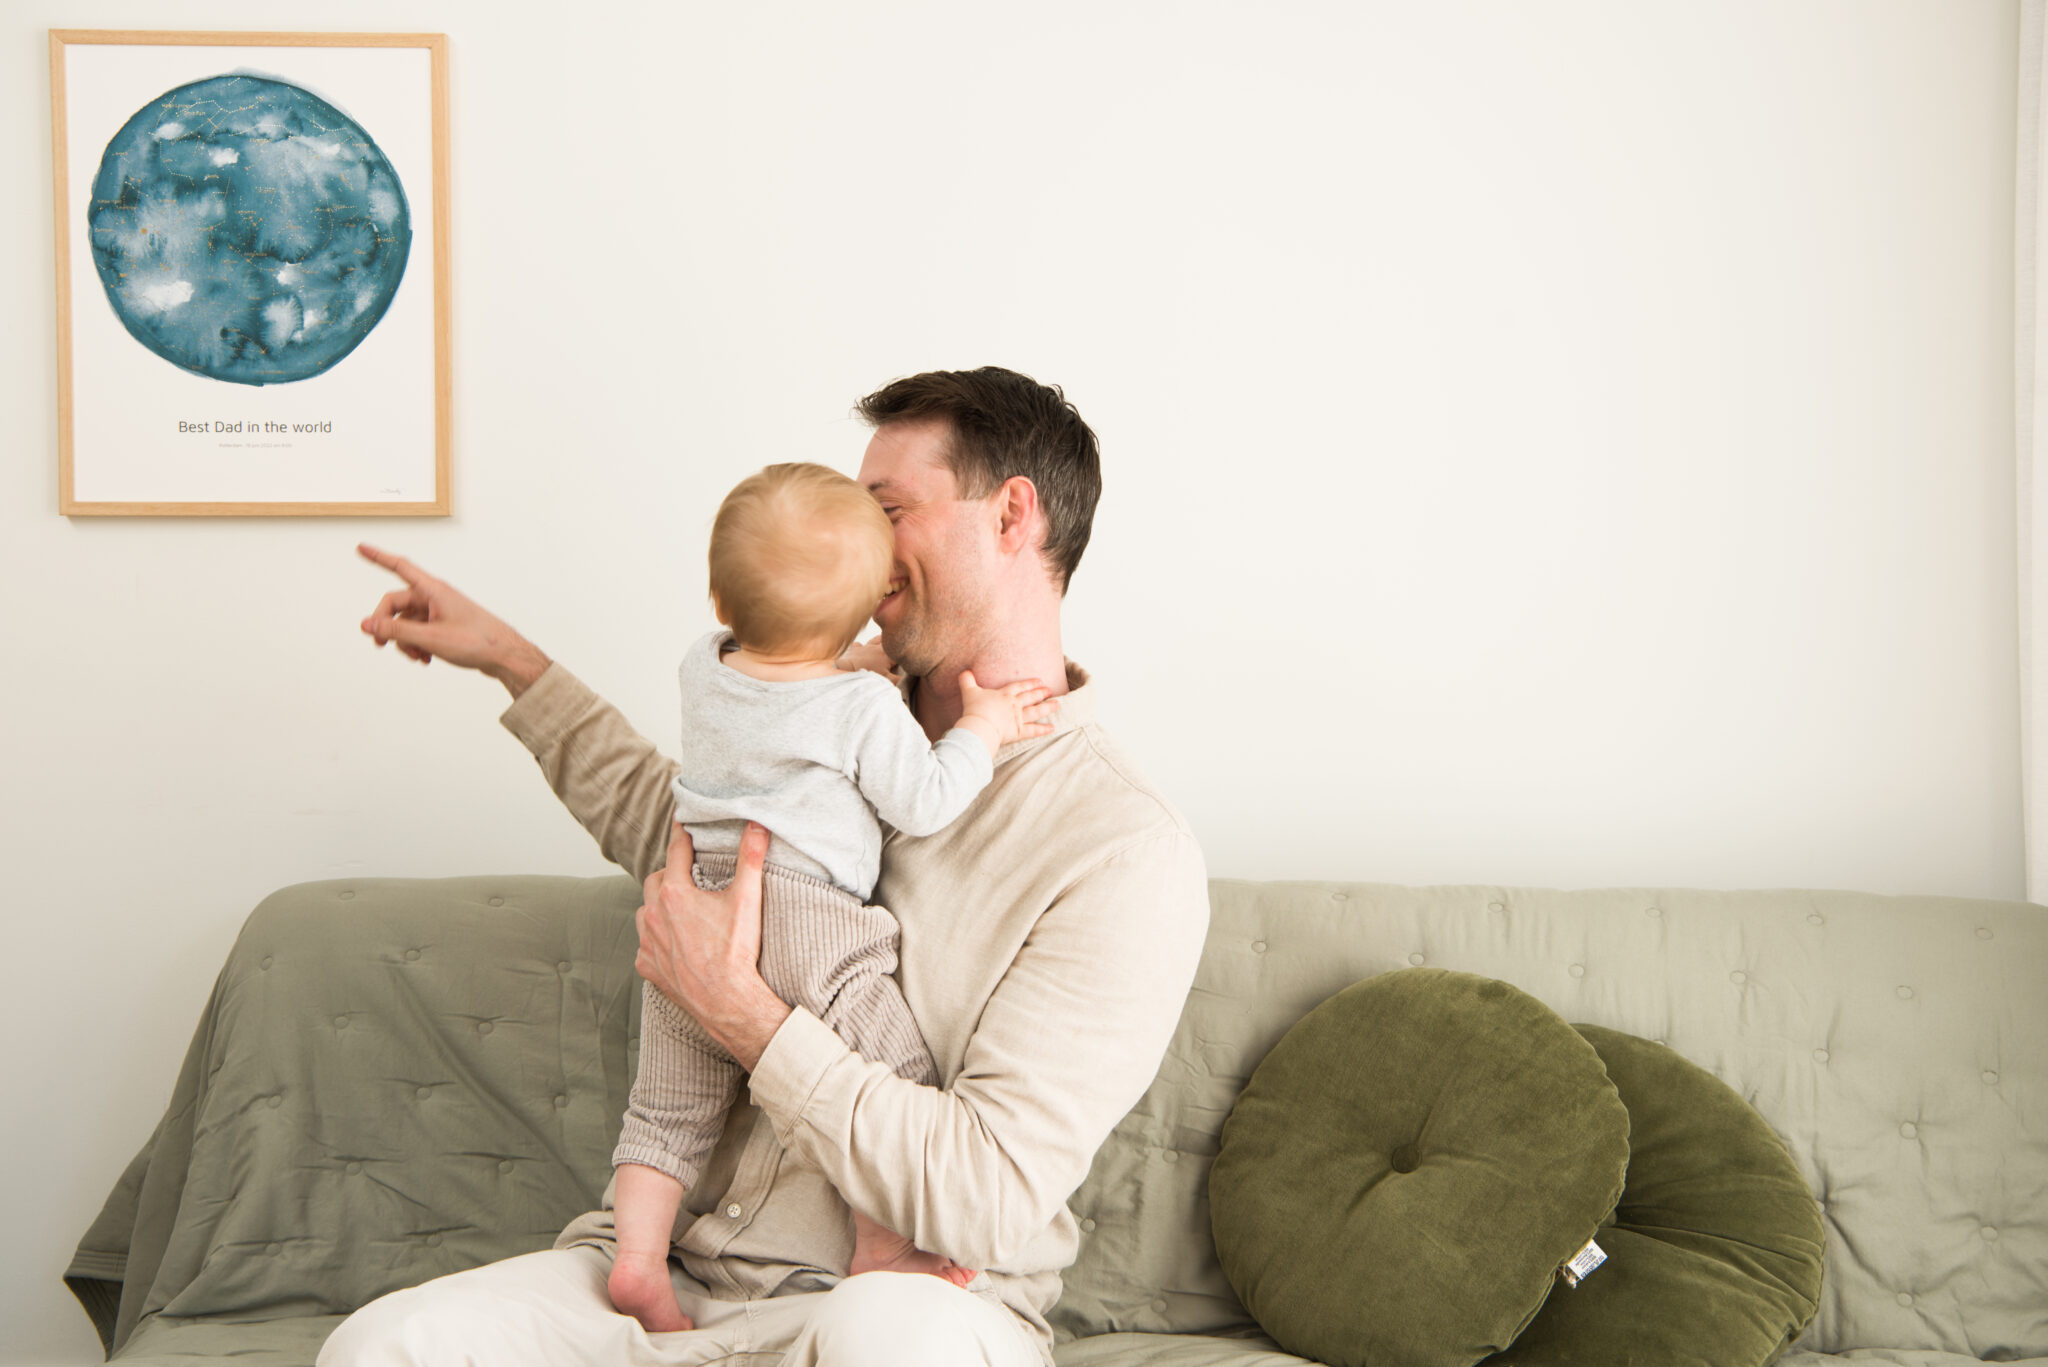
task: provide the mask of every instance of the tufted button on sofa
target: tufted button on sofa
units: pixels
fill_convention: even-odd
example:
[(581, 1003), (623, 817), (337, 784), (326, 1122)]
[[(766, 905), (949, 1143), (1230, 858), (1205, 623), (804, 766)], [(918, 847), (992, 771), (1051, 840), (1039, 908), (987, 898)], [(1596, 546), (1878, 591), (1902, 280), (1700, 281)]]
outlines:
[[(1855, 1361), (1933, 1367), (2048, 1360), (2048, 911), (2030, 904), (1816, 892), (1588, 891), (1216, 881), (1204, 962), (1157, 1081), (1110, 1138), (1070, 1206), (1081, 1240), (1055, 1320), (1060, 1367), (1270, 1367), (1301, 1363), (1260, 1335), (1222, 1277), (1208, 1232), (1207, 1179), (1221, 1124), (1253, 1067), (1298, 1018), (1353, 980), (1423, 965), (1504, 978), (1574, 1020), (1623, 1030), (1671, 1047), (1725, 1079), (1775, 1127), (1821, 1201), (1829, 1240), (1821, 1310), (1787, 1367)], [(302, 1367), (348, 1310), (392, 1288), (539, 1247), (599, 1197), (633, 1071), (639, 1016), (630, 879), (510, 878), (323, 882), (284, 889), (256, 908), (223, 969), (163, 1120), (111, 1195), (65, 1275), (120, 1363)]]

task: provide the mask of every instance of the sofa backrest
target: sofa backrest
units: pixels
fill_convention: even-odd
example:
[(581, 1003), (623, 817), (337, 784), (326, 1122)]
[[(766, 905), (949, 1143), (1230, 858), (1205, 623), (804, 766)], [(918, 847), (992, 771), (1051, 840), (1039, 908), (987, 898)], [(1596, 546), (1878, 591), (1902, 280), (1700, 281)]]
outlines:
[(378, 1295), (452, 1271), (549, 1246), (566, 1221), (598, 1203), (633, 1075), (641, 990), (633, 969), (638, 886), (631, 880), (513, 876), (442, 879), (366, 879), (295, 885), (271, 895), (249, 917), (220, 975), (170, 1106), (143, 1159), (120, 1314), (122, 1339), (144, 1315), (269, 1317), (346, 1312)]
[(1207, 1179), (1222, 1123), (1252, 1070), (1295, 1020), (1339, 989), (1367, 976), (1425, 964), (1506, 979), (1565, 1016), (1663, 1042), (1724, 1079), (1774, 1126), (1822, 1202), (1829, 1240), (1823, 1306), (1802, 1345), (1828, 1352), (1864, 1346), (1935, 1349), (1991, 1359), (2048, 1355), (2048, 912), (2034, 904), (1817, 892), (1587, 891), (1219, 881), (1212, 884), (1212, 925), (1195, 986), (1157, 1081), (1100, 1152), (1089, 1179), (1069, 1203), (1083, 1227), (1082, 1247), (1053, 1320), (1062, 1337), (1115, 1331), (1215, 1333), (1251, 1323), (1219, 1270), (1208, 1228)]

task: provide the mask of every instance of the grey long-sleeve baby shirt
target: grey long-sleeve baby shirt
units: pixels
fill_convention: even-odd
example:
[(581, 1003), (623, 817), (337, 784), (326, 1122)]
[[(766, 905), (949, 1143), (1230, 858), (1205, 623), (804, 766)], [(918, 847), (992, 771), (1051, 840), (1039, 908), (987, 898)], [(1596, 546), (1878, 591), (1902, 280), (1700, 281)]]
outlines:
[(681, 772), (674, 781), (675, 819), (686, 824), (698, 852), (736, 851), (745, 820), (759, 821), (773, 834), (769, 862), (826, 880), (864, 900), (870, 895), (879, 872), (882, 821), (914, 837), (933, 834), (959, 816), (992, 778), (993, 764), (982, 740), (957, 727), (934, 744), (928, 740), (893, 684), (868, 670), (793, 681), (761, 681), (727, 666), (719, 658), (732, 635), (720, 629), (693, 643), (679, 668), (682, 702)]

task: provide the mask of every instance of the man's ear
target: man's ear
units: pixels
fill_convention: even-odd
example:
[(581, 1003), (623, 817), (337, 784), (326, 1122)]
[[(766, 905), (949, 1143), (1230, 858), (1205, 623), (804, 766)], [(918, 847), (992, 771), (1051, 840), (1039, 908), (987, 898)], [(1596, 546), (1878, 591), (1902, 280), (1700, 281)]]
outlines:
[(997, 492), (998, 534), (999, 545), (1006, 554), (1017, 554), (1028, 549), (1035, 549), (1043, 540), (1043, 516), (1035, 486), (1028, 477), (1014, 476), (1004, 482)]

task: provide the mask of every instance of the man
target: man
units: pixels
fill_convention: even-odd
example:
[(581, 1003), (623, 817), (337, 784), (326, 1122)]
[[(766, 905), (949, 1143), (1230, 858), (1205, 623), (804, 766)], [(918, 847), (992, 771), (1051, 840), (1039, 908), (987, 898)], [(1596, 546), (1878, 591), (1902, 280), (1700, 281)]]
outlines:
[[(874, 430), (859, 473), (896, 529), (892, 589), (874, 613), (884, 649), (907, 672), (906, 701), (934, 739), (960, 716), (959, 673), (970, 669), (984, 686), (1040, 677), (1062, 697), (1055, 732), (1003, 748), (992, 783), (967, 814), (930, 838), (888, 835), (876, 896), (902, 923), (899, 982), (940, 1070), (941, 1087), (918, 1086), (855, 1054), (822, 1022), (778, 999), (759, 975), (759, 881), (767, 833), (750, 828), (733, 884), (718, 894), (694, 886), (689, 841), (669, 819), (670, 763), (582, 684), (496, 617), (403, 560), (364, 547), (364, 554), (406, 580), (361, 625), (380, 644), (489, 673), (514, 696), (502, 722), (534, 753), (553, 789), (613, 860), (646, 880), (639, 971), (704, 1025), (750, 1071), (750, 1105), (737, 1106), (679, 1221), (672, 1278), (693, 1331), (651, 1335), (609, 1304), (610, 1209), (579, 1217), (550, 1250), (453, 1275), (374, 1301), (334, 1332), (321, 1367), (733, 1362), (1021, 1367), (1050, 1361), (1049, 1310), (1080, 1234), (1064, 1203), (1085, 1177), (1096, 1149), (1149, 1085), (1180, 1013), (1207, 927), (1206, 875), (1191, 832), (1094, 721), (1094, 686), (1061, 652), (1059, 605), (1087, 541), (1100, 479), (1094, 435), (1058, 391), (1006, 370), (915, 375), (884, 387), (859, 405)], [(965, 1289), (935, 1276), (877, 1273), (844, 1278), (851, 1242), (849, 1207), (980, 1274)]]

